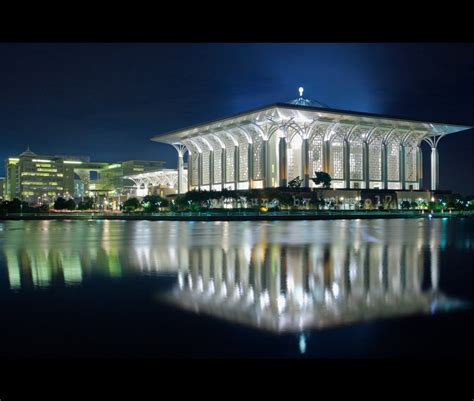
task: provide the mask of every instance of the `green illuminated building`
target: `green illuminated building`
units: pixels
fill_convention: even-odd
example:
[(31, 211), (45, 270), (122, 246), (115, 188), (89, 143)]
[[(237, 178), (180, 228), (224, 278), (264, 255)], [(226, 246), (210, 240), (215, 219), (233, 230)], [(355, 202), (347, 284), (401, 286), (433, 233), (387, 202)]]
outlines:
[(81, 156), (54, 156), (38, 155), (28, 149), (17, 157), (11, 157), (6, 160), (6, 176), (4, 192), (4, 198), (10, 200), (17, 198), (33, 204), (41, 204), (52, 203), (58, 196), (78, 199), (88, 196), (96, 198), (99, 204), (109, 204), (105, 200), (122, 195), (126, 187), (134, 185), (123, 176), (162, 169), (165, 162), (161, 161), (143, 161), (133, 160), (122, 162), (96, 162), (90, 161), (89, 157)]

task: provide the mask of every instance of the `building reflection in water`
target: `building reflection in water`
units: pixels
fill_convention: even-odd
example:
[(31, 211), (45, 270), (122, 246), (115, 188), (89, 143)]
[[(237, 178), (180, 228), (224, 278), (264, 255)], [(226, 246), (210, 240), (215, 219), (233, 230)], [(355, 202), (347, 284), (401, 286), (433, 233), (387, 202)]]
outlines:
[[(120, 277), (130, 274), (176, 273), (177, 283), (173, 290), (163, 296), (166, 300), (185, 309), (240, 323), (274, 331), (301, 331), (307, 328), (319, 328), (376, 318), (433, 312), (451, 303), (439, 290), (440, 268), (439, 260), (440, 242), (444, 236), (442, 222), (438, 220), (384, 220), (356, 221), (284, 222), (263, 223), (240, 222), (188, 223), (184, 222), (56, 221), (26, 222), (6, 222), (0, 232), (0, 243), (4, 253), (10, 289), (17, 290), (32, 287), (46, 287), (79, 285), (97, 276)], [(300, 350), (304, 352), (306, 341), (303, 335), (300, 339)]]

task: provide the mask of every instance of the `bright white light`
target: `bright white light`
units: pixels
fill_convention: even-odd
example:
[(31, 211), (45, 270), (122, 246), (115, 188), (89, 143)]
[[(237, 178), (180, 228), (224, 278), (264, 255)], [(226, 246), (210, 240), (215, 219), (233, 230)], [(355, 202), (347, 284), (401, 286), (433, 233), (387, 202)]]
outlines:
[(263, 308), (267, 306), (269, 302), (269, 295), (266, 291), (260, 295), (260, 304), (261, 308)]
[(65, 160), (64, 163), (67, 164), (81, 164), (84, 162), (80, 161), (71, 161)]
[(280, 312), (284, 309), (286, 304), (286, 300), (284, 296), (280, 294), (278, 297), (277, 302), (278, 307), (278, 311)]
[(300, 95), (301, 98), (303, 95), (304, 88), (303, 87), (299, 87), (299, 90), (298, 88)]
[(339, 285), (337, 283), (333, 283), (332, 287), (332, 291), (334, 296), (335, 297), (337, 298), (339, 294)]
[(203, 292), (203, 281), (202, 277), (198, 277), (197, 284), (197, 288), (199, 292)]
[(209, 284), (209, 292), (210, 294), (214, 294), (215, 290), (214, 280), (213, 282), (212, 280)]

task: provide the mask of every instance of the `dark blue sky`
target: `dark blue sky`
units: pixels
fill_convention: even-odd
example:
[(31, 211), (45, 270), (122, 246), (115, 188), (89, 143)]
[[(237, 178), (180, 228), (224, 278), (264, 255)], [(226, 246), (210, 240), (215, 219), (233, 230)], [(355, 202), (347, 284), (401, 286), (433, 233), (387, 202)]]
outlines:
[[(153, 135), (222, 117), (256, 107), (297, 97), (299, 85), (305, 87), (305, 97), (318, 100), (334, 108), (402, 116), (408, 118), (474, 125), (474, 44), (155, 44), (15, 44), (1, 43), (0, 48), (0, 126), (1, 137), (0, 160), (19, 154), (29, 145), (34, 152), (45, 154), (89, 155), (94, 160), (118, 161), (132, 159), (165, 159), (170, 167), (175, 167), (176, 157), (173, 148), (149, 141)], [(440, 144), (440, 187), (467, 194), (474, 194), (474, 130), (443, 138)], [(425, 146), (425, 178), (429, 173), (429, 150)]]

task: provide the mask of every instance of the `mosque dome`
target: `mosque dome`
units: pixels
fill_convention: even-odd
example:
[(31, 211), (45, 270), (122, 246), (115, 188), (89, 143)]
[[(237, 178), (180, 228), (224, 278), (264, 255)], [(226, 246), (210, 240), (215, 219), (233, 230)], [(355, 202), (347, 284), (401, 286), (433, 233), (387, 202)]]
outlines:
[(303, 95), (304, 88), (300, 86), (299, 91), (300, 96), (297, 98), (288, 102), (287, 103), (295, 105), (311, 107), (325, 108), (329, 108), (330, 107), (318, 101), (313, 100), (304, 98)]

